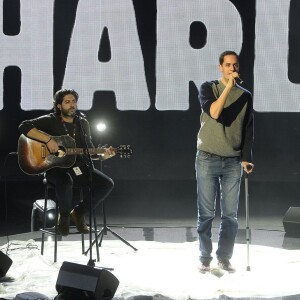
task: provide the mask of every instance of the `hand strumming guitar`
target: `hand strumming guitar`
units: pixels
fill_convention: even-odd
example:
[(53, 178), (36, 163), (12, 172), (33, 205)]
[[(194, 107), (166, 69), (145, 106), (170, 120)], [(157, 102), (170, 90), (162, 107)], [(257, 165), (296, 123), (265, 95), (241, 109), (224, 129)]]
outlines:
[(53, 139), (51, 138), (46, 144), (47, 147), (50, 153), (55, 154), (53, 153), (57, 153), (59, 148), (57, 142)]

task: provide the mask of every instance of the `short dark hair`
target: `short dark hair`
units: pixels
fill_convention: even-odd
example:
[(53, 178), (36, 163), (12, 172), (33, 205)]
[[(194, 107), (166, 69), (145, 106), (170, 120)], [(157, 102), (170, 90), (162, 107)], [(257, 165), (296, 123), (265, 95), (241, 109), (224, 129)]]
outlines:
[(234, 55), (238, 58), (236, 59), (239, 59), (239, 57), (237, 53), (233, 51), (229, 50), (227, 50), (220, 54), (219, 59), (219, 64), (222, 65), (224, 61), (224, 57), (228, 55)]
[(62, 103), (65, 96), (71, 94), (75, 97), (77, 103), (79, 97), (78, 93), (75, 90), (71, 89), (60, 89), (62, 90), (58, 90), (54, 95), (53, 100), (53, 108), (56, 113), (59, 114), (61, 113), (60, 109), (57, 106), (57, 105)]

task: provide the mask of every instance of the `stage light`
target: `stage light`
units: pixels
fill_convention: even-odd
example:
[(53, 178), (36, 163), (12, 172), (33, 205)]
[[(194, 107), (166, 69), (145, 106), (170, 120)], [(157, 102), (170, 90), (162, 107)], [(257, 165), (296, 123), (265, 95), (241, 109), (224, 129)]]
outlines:
[(53, 220), (55, 219), (55, 213), (52, 212), (54, 211), (50, 211), (48, 212), (47, 213), (47, 219), (52, 221)]
[[(43, 226), (44, 206), (45, 200), (43, 199), (39, 199), (39, 200), (34, 201), (33, 206), (31, 218), (31, 231), (36, 231), (42, 228)], [(49, 199), (48, 199), (47, 203), (46, 218), (46, 228), (50, 228), (55, 226), (56, 214), (56, 204), (53, 200)]]
[(104, 132), (105, 131), (107, 127), (105, 123), (104, 122), (100, 122), (98, 123), (97, 123), (96, 127), (99, 132)]

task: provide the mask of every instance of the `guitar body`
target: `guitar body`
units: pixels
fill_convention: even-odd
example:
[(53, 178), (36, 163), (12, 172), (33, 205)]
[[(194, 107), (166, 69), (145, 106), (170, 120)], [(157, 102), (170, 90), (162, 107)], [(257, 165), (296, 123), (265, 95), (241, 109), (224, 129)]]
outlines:
[(66, 168), (70, 167), (74, 164), (76, 159), (76, 155), (66, 155), (66, 148), (75, 148), (75, 141), (72, 137), (65, 135), (51, 137), (59, 144), (59, 150), (57, 154), (51, 154), (45, 144), (29, 138), (22, 134), (19, 139), (18, 144), (18, 159), (19, 165), (22, 171), (27, 174), (32, 175), (37, 175), (42, 173), (50, 169), (55, 167)]

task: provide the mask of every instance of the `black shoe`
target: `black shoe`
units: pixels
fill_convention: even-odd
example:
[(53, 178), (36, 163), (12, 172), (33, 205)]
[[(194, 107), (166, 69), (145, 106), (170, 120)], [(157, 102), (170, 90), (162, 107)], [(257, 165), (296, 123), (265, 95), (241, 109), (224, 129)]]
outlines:
[(73, 209), (70, 214), (71, 219), (75, 224), (78, 231), (83, 234), (86, 234), (90, 232), (90, 230), (85, 221), (85, 218), (83, 213), (80, 213)]
[(219, 268), (226, 271), (230, 273), (234, 273), (236, 271), (234, 267), (233, 267), (228, 259), (219, 259), (218, 264)]
[(199, 272), (203, 274), (208, 273), (206, 272), (210, 272), (210, 262), (202, 262), (198, 267)]

